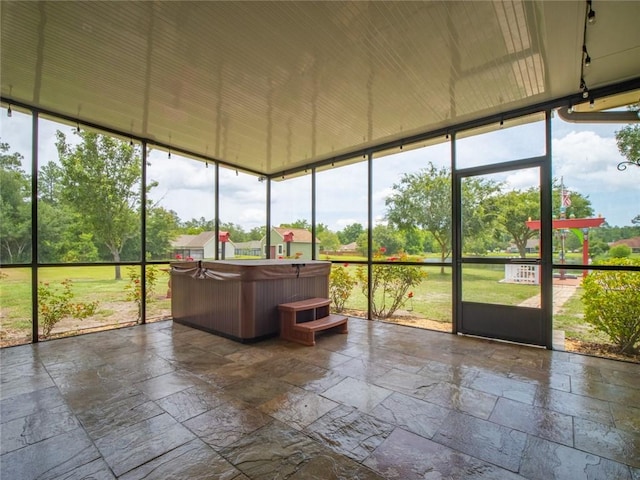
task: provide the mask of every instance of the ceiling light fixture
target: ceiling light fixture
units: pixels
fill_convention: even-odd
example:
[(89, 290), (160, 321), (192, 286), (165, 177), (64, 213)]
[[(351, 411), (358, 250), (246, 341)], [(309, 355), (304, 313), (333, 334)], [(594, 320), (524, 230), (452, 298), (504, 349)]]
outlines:
[(7, 113), (7, 117), (12, 117), (12, 113), (11, 104), (8, 105)]
[(585, 81), (584, 78), (581, 78), (580, 87), (581, 90), (582, 88), (582, 97), (586, 99), (587, 98), (589, 97), (589, 91)]
[(592, 0), (587, 0), (588, 13), (587, 14), (587, 23), (592, 25), (596, 23), (596, 12), (593, 10), (592, 5)]
[(591, 63), (591, 58), (587, 50), (587, 49), (586, 45), (583, 44), (583, 48), (582, 46), (584, 57), (584, 65), (585, 67), (589, 67)]
[(590, 109), (593, 109), (595, 106), (595, 99), (593, 97), (590, 99), (590, 103), (589, 105)]

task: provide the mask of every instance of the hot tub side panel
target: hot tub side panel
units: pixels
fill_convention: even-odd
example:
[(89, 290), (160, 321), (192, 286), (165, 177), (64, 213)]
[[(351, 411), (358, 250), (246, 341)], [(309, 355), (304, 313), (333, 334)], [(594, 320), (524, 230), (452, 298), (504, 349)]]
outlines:
[(249, 282), (242, 287), (242, 338), (259, 338), (277, 334), (279, 330), (279, 312), (277, 306), (282, 303), (287, 303), (314, 297), (328, 298), (328, 281), (326, 276), (290, 278), (271, 280), (261, 280), (253, 282)]
[(196, 273), (179, 265), (172, 269), (172, 286), (173, 290), (172, 307), (173, 318), (177, 322), (241, 341), (252, 341), (279, 333), (279, 319), (278, 304), (314, 297), (328, 297), (330, 262), (313, 262), (297, 264), (286, 264), (276, 261), (266, 261), (243, 264), (239, 262), (203, 262)]
[(219, 282), (207, 281), (184, 276), (173, 277), (172, 313), (173, 321), (211, 332), (238, 339), (241, 338), (240, 320), (241, 288), (240, 282)]

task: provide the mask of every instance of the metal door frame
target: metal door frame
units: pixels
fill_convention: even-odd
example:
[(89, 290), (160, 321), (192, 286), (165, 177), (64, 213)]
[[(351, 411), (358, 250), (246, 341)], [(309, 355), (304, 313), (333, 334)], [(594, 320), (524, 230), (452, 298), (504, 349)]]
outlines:
[[(550, 123), (547, 117), (547, 154), (543, 156), (457, 170), (453, 173), (454, 230), (453, 235), (454, 259), (454, 316), (455, 324), (454, 333), (467, 334), (552, 348), (552, 231), (551, 226), (552, 206), (551, 202), (552, 188), (550, 153)], [(540, 233), (540, 259), (523, 260), (522, 264), (534, 262), (540, 265), (540, 283), (541, 305), (540, 309), (532, 308), (462, 301), (462, 264), (501, 264), (514, 263), (508, 259), (466, 258), (462, 256), (462, 209), (461, 186), (463, 178), (522, 169), (539, 167), (540, 203), (541, 226)]]

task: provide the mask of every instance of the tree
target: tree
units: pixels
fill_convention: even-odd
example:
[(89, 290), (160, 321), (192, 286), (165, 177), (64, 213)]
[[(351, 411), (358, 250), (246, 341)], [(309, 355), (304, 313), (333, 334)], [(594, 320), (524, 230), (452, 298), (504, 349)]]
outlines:
[(31, 233), (31, 198), (30, 178), (21, 168), (22, 155), (18, 153), (9, 154), (10, 146), (6, 143), (0, 143), (0, 257), (3, 263), (21, 263), (30, 261)]
[(225, 231), (229, 233), (231, 241), (236, 242), (243, 242), (248, 241), (248, 236), (241, 225), (238, 225), (231, 222), (220, 223), (219, 230), (221, 231)]
[[(623, 156), (627, 159), (627, 161), (640, 166), (640, 125), (636, 124), (629, 124), (615, 132), (616, 140), (618, 149)], [(630, 109), (638, 112), (639, 103)]]
[[(70, 204), (75, 211), (82, 214), (82, 221), (87, 231), (93, 234), (95, 241), (106, 247), (115, 262), (120, 262), (121, 253), (126, 243), (139, 235), (140, 217), (141, 160), (134, 147), (115, 138), (88, 131), (79, 132), (82, 142), (73, 147), (67, 143), (65, 134), (58, 130), (56, 145), (62, 169), (62, 198)], [(115, 266), (115, 279), (121, 279), (120, 265)]]
[[(404, 240), (400, 232), (399, 232), (392, 227), (385, 225), (377, 225), (372, 232), (372, 252), (378, 252), (382, 249), (387, 256), (401, 253), (404, 246)], [(356, 241), (360, 252), (367, 253), (367, 248), (368, 236), (366, 232), (363, 232)]]
[[(640, 125), (636, 124), (625, 126), (615, 133), (617, 145), (618, 149), (623, 156), (630, 162), (640, 166)], [(630, 221), (635, 225), (640, 225), (640, 214), (638, 214)], [(640, 111), (640, 104), (636, 104), (629, 109), (633, 111)]]
[(180, 221), (177, 213), (172, 210), (168, 210), (162, 207), (152, 207), (147, 210), (146, 237), (146, 254), (152, 259), (165, 259), (171, 257), (171, 241), (175, 239), (178, 234)]
[(321, 222), (316, 224), (316, 233), (320, 233), (322, 232), (329, 231), (329, 226)]
[(40, 202), (46, 202), (52, 205), (60, 204), (61, 198), (61, 190), (62, 170), (60, 166), (53, 162), (49, 162), (41, 167), (38, 174), (38, 198)]
[(250, 230), (248, 234), (248, 238), (250, 241), (255, 240), (262, 240), (266, 235), (266, 226), (261, 226), (259, 227), (255, 227)]
[[(393, 185), (394, 193), (386, 199), (388, 221), (402, 230), (406, 230), (418, 227), (431, 233), (439, 248), (441, 262), (444, 262), (451, 252), (452, 210), (451, 191), (451, 174), (447, 168), (437, 168), (430, 162), (428, 167), (417, 172), (404, 174), (399, 183)], [(462, 185), (462, 211), (464, 235), (469, 238), (479, 237), (491, 231), (492, 217), (489, 208), (485, 201), (498, 191), (499, 185), (492, 181), (471, 177), (467, 177)], [(440, 271), (444, 274), (444, 266)]]
[(203, 216), (198, 219), (193, 218), (185, 222), (181, 225), (181, 229), (182, 233), (192, 235), (196, 235), (206, 231), (215, 231), (215, 223), (213, 219), (209, 220), (205, 219)]
[[(566, 210), (565, 214), (567, 218), (573, 217), (578, 218), (589, 218), (594, 216), (594, 212), (589, 197), (574, 191), (570, 191), (566, 188), (569, 195), (571, 205)], [(553, 182), (552, 205), (552, 213), (554, 218), (560, 218), (561, 208), (562, 189), (556, 178)]]
[(451, 247), (452, 210), (451, 201), (451, 178), (450, 171), (445, 168), (438, 169), (430, 162), (428, 167), (417, 172), (404, 174), (399, 183), (393, 185), (394, 193), (386, 199), (387, 215), (389, 222), (401, 229), (407, 229), (418, 227), (430, 232), (438, 245), (442, 263), (451, 254)]
[(311, 226), (309, 222), (305, 219), (299, 219), (291, 223), (281, 223), (279, 227), (280, 228), (294, 228), (303, 229), (311, 231)]
[(39, 261), (47, 263), (88, 262), (94, 262), (100, 260), (100, 256), (92, 234), (84, 232), (82, 215), (76, 212), (63, 202), (57, 205), (53, 205), (46, 201), (39, 201), (38, 206), (38, 236), (39, 240), (38, 253)]
[(428, 249), (426, 245), (426, 232), (423, 231), (416, 228), (412, 228), (404, 230), (404, 249), (408, 254), (415, 255), (422, 254)]
[(365, 231), (362, 225), (358, 223), (354, 223), (347, 226), (341, 231), (337, 232), (339, 238), (342, 245), (346, 245), (353, 242), (356, 242), (359, 236)]
[(99, 252), (93, 237), (93, 233), (87, 233), (83, 224), (83, 214), (75, 210), (62, 196), (62, 168), (54, 162), (49, 162), (40, 168), (38, 175), (38, 256), (40, 262), (51, 263), (82, 262), (94, 262), (100, 260)]
[(327, 229), (322, 229), (324, 230), (318, 232), (317, 236), (323, 251), (336, 251), (340, 246), (340, 241), (337, 234)]
[(533, 187), (525, 191), (518, 191), (516, 190), (501, 194), (494, 199), (497, 211), (497, 223), (501, 225), (511, 236), (519, 252), (521, 258), (526, 257), (526, 247), (528, 240), (537, 235), (537, 230), (531, 229), (527, 227), (526, 222), (529, 219), (537, 219), (540, 214), (540, 209), (539, 190)]
[(497, 218), (497, 208), (494, 202), (501, 190), (502, 184), (494, 181), (475, 177), (467, 177), (462, 180), (461, 185), (462, 246), (464, 253), (485, 253), (495, 241), (495, 225)]

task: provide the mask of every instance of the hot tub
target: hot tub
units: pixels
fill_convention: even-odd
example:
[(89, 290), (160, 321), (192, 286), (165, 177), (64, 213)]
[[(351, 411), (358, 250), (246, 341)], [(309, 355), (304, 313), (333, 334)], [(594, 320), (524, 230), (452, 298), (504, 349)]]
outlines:
[(330, 262), (294, 260), (249, 260), (245, 261), (221, 260), (221, 261), (175, 262), (171, 263), (172, 315), (175, 322), (244, 342), (254, 341), (276, 335), (279, 330), (279, 318), (278, 305), (314, 297), (328, 298)]

